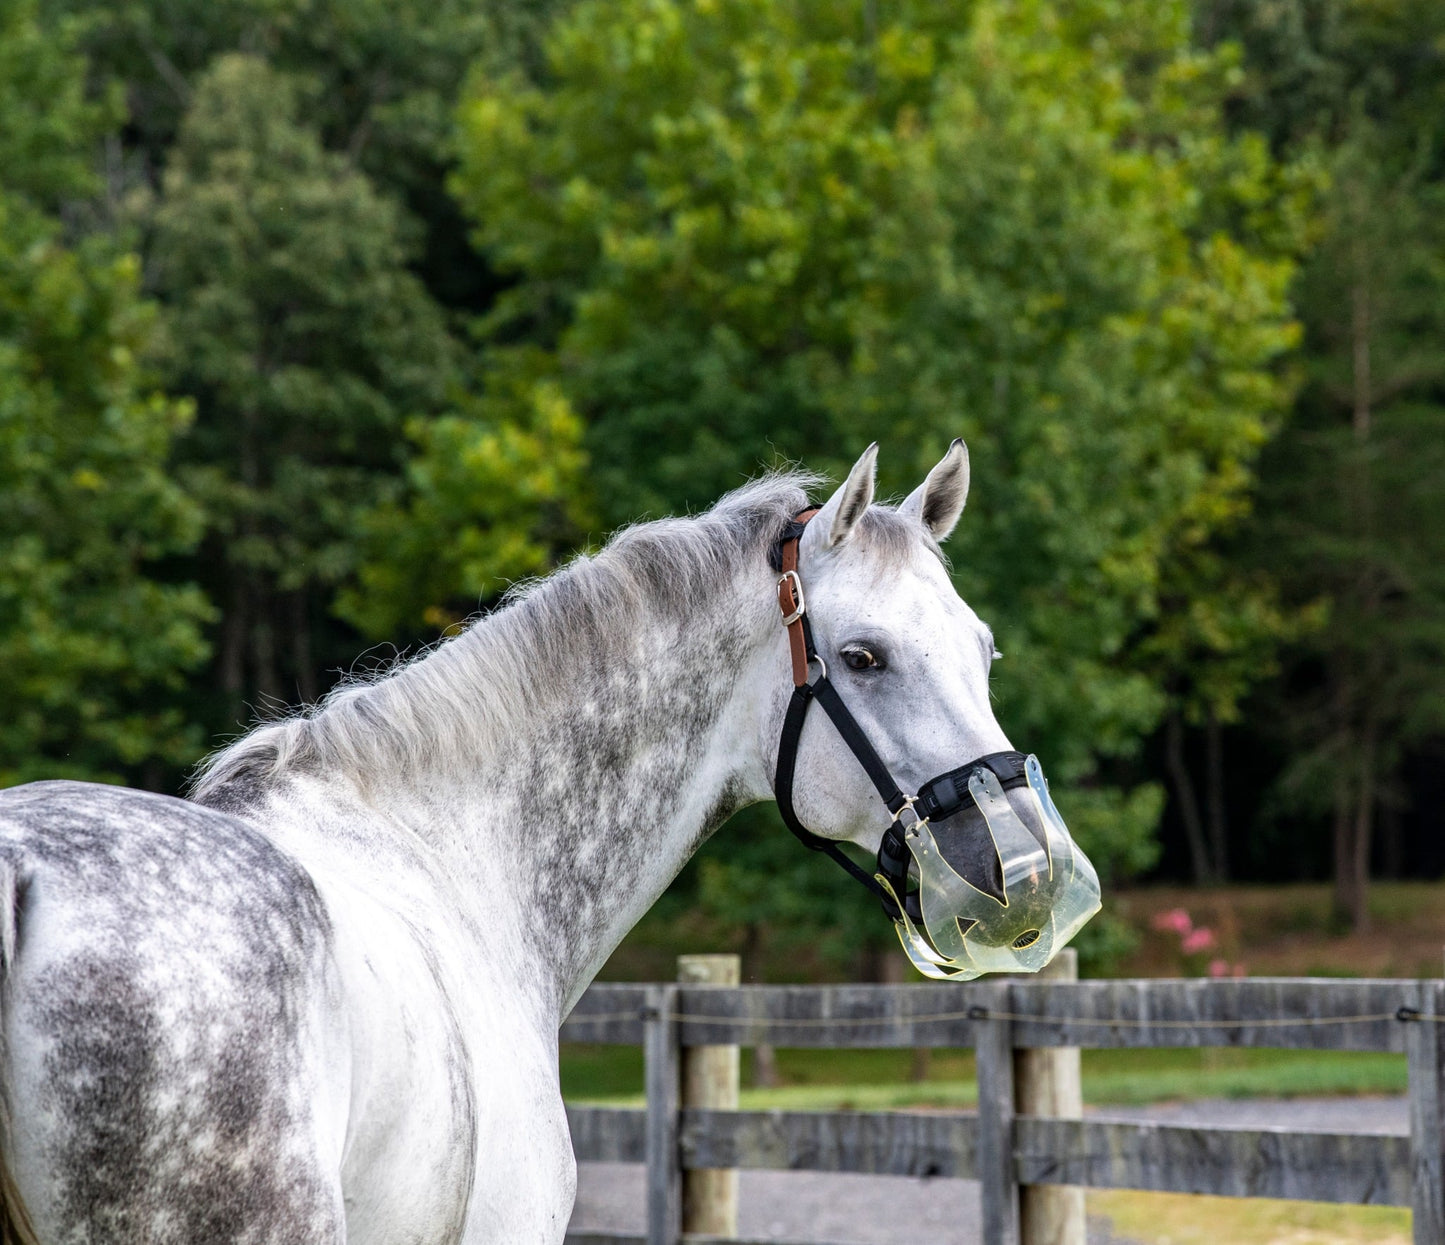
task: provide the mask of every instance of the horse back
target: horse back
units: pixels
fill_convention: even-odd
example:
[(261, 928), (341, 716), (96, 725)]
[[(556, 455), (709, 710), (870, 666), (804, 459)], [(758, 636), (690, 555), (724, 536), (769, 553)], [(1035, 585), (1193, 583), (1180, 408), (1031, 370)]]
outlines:
[(0, 1176), (17, 1192), (41, 1242), (338, 1241), (343, 1235), (339, 1175), (344, 1091), (334, 1084), (340, 1005), (326, 908), (306, 872), (254, 827), (235, 817), (168, 797), (79, 783), (41, 783), (0, 793), (0, 1085), (8, 1112), (8, 1136), (0, 1136)]

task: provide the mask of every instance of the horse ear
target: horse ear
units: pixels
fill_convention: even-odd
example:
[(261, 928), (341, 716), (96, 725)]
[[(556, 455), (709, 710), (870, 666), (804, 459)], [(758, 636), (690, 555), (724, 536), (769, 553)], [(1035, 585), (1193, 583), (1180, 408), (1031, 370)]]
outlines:
[(858, 522), (874, 498), (876, 460), (878, 447), (876, 441), (868, 446), (852, 468), (847, 478), (823, 507), (809, 526), (824, 533), (824, 548), (839, 546), (850, 538)]
[(955, 526), (965, 506), (970, 482), (970, 468), (967, 448), (962, 438), (956, 438), (951, 444), (943, 459), (932, 469), (925, 480), (900, 506), (900, 513), (918, 518), (939, 542), (947, 538)]

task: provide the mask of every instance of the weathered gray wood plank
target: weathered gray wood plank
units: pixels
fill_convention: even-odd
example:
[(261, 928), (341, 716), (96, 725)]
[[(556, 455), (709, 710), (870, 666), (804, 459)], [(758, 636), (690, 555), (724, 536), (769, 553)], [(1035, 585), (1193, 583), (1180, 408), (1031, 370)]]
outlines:
[[(1407, 1025), (1394, 1018), (1399, 1008), (1416, 1004), (1416, 983), (1397, 980), (1251, 979), (1127, 980), (1051, 984), (1024, 980), (1009, 982), (1007, 1001), (993, 1008), (1014, 1016), (1014, 1039), (1020, 1047), (1076, 1046), (1080, 1047), (1247, 1046), (1405, 1052)], [(683, 1045), (756, 1044), (761, 1040), (794, 1047), (965, 1047), (974, 1045), (978, 1021), (969, 1012), (984, 1007), (999, 982), (907, 985), (768, 986), (684, 988), (679, 997)], [(591, 986), (562, 1030), (563, 1040), (640, 1043), (645, 986), (604, 984)], [(1348, 1018), (1376, 1017), (1363, 1023)]]
[(1208, 1194), (1236, 1197), (1265, 1197), (1347, 1203), (1409, 1205), (1409, 1140), (1404, 1136), (1294, 1132), (1283, 1128), (1242, 1130), (1020, 1117), (1013, 1124), (1019, 1181)]
[(676, 1019), (678, 987), (671, 985), (650, 986), (647, 998), (648, 1011), (644, 1041), (646, 1099), (645, 1124), (647, 1245), (678, 1245), (681, 1234), (681, 1171), (678, 1135), (680, 1100), (680, 1049)]
[[(1400, 1006), (1414, 1006), (1415, 982), (1396, 980), (1282, 979), (1248, 978), (1235, 980), (1208, 979), (1088, 981), (1061, 985), (1015, 980), (1010, 987), (1010, 1010), (1014, 1015), (1014, 1041), (1021, 1047), (1050, 1046), (1111, 1047), (1236, 1046), (1404, 1052), (1407, 1025), (1395, 1018)], [(1364, 1022), (1350, 1017), (1374, 1017)]]
[[(568, 1232), (565, 1238), (566, 1245), (646, 1245), (647, 1237), (643, 1234), (580, 1230)], [(786, 1242), (748, 1238), (726, 1237), (703, 1234), (685, 1233), (682, 1237), (683, 1245), (790, 1245)], [(820, 1245), (815, 1242), (804, 1242), (796, 1245)]]
[[(1020, 1183), (1057, 1184), (1388, 1205), (1411, 1205), (1410, 1140), (1403, 1136), (1295, 1132), (1283, 1129), (1246, 1130), (1015, 1117), (1013, 1122), (1015, 1175)], [(978, 1118), (960, 1113), (758, 1112), (683, 1111), (679, 1146), (685, 1168), (729, 1164), (739, 1168), (978, 1178)], [(568, 1110), (579, 1161), (639, 1161), (644, 1112), (574, 1106)]]
[(689, 1110), (684, 1112), (680, 1138), (685, 1168), (724, 1166), (753, 1169), (821, 1171), (904, 1176), (977, 1177), (977, 1117), (955, 1113), (726, 1111)]
[(575, 1158), (583, 1162), (642, 1163), (646, 1161), (646, 1111), (638, 1108), (616, 1108), (568, 1104), (566, 1110)]
[[(1409, 1162), (1413, 1237), (1416, 1245), (1442, 1245), (1445, 1241), (1445, 1134), (1445, 1023), (1426, 1019), (1407, 1025), (1408, 1041), (1410, 1140)], [(1445, 984), (1433, 982), (1419, 982), (1416, 1009), (1425, 1017), (1445, 1015)]]
[(642, 1045), (644, 1024), (647, 1007), (647, 986), (629, 983), (594, 983), (585, 992), (561, 1028), (561, 1040), (605, 1044)]
[[(974, 985), (941, 983), (922, 985), (749, 986), (733, 990), (683, 990), (682, 1039), (685, 1045), (729, 1042), (747, 1046), (767, 1041), (782, 1047), (873, 1047), (972, 1046), (975, 1028), (967, 1013), (983, 997)], [(944, 1017), (918, 1023), (915, 1016)]]

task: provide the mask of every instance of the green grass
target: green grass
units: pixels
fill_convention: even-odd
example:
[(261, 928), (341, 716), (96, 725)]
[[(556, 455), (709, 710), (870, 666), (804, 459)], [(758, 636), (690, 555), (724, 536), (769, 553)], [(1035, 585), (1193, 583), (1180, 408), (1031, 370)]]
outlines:
[[(1401, 1055), (1273, 1050), (1170, 1049), (1083, 1052), (1083, 1087), (1086, 1103), (1133, 1105), (1211, 1097), (1282, 1097), (1405, 1093), (1406, 1063)], [(972, 1052), (953, 1050), (932, 1052), (925, 1080), (912, 1080), (914, 1054), (907, 1050), (782, 1050), (776, 1052), (781, 1085), (773, 1089), (744, 1089), (741, 1104), (746, 1109), (845, 1109), (876, 1110), (912, 1107), (969, 1107), (977, 1100)], [(639, 1104), (642, 1100), (642, 1056), (638, 1048), (565, 1044), (561, 1055), (563, 1094), (572, 1101)], [(745, 1051), (743, 1084), (749, 1084), (749, 1052)]]
[(1238, 1199), (1193, 1195), (1112, 1190), (1087, 1193), (1088, 1214), (1108, 1218), (1116, 1235), (1146, 1245), (1327, 1245), (1408, 1245), (1411, 1238), (1411, 1213), (1403, 1208), (1310, 1203), (1261, 1199)]

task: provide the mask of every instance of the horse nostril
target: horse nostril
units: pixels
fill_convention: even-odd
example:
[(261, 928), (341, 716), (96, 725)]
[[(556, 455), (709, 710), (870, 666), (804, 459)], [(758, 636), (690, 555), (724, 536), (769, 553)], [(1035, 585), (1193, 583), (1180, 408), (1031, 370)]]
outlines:
[(1038, 940), (1041, 935), (1041, 931), (1037, 929), (1032, 929), (1026, 931), (1013, 941), (1012, 945), (1014, 949), (1019, 950), (1025, 949), (1032, 945)]

